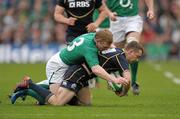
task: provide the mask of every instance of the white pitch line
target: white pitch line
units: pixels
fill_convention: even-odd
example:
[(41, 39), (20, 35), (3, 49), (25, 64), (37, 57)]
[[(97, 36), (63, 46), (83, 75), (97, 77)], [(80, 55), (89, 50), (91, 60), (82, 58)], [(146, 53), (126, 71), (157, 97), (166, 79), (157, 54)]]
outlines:
[(174, 79), (173, 77), (173, 82), (177, 84), (180, 84), (180, 79), (175, 77)]
[(176, 84), (180, 84), (180, 79), (175, 76), (174, 75), (174, 74), (168, 71), (166, 71), (165, 73), (164, 71), (164, 76), (169, 79), (171, 80)]
[(167, 71), (165, 71), (164, 74), (164, 76), (170, 79), (173, 79), (174, 77), (174, 76), (171, 72)]
[[(164, 71), (163, 73), (166, 78), (170, 79), (173, 83), (178, 84), (180, 85), (180, 79), (175, 76), (172, 72), (168, 71)], [(155, 64), (151, 63), (149, 64), (153, 66), (155, 70), (160, 72), (161, 70), (161, 65), (157, 64)]]

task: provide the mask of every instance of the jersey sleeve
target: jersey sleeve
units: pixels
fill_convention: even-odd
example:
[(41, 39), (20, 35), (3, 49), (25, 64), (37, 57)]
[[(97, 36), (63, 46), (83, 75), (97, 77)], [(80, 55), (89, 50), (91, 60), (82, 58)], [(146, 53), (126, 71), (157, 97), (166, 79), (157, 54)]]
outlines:
[(90, 68), (91, 68), (96, 65), (100, 65), (99, 64), (98, 56), (96, 52), (92, 52), (91, 54), (90, 52), (85, 54), (85, 58), (86, 62)]
[(100, 8), (100, 7), (102, 4), (102, 0), (95, 0), (95, 8)]
[(65, 6), (64, 0), (59, 0), (57, 1), (57, 5), (58, 5), (64, 8)]
[(126, 56), (121, 55), (117, 55), (116, 58), (118, 67), (119, 67), (124, 71), (129, 69), (129, 64), (125, 57)]

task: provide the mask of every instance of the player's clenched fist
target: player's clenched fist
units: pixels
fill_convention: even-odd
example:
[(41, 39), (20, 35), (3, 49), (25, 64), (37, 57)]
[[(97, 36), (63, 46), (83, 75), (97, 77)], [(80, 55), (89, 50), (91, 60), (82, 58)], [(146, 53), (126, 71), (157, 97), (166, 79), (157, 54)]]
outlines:
[(69, 16), (67, 23), (67, 24), (71, 26), (75, 25), (75, 23), (77, 19), (78, 18), (70, 17)]

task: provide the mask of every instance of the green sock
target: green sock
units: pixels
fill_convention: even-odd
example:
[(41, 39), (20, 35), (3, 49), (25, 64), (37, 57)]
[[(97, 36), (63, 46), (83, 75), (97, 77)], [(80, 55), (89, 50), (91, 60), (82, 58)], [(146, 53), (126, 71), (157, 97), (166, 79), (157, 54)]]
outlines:
[[(31, 89), (28, 89), (27, 94), (28, 95), (35, 98), (39, 103), (41, 105), (45, 104), (45, 99), (37, 93)], [(38, 85), (46, 89), (49, 89), (49, 86), (48, 85), (40, 84)]]
[(28, 89), (27, 94), (28, 95), (36, 99), (39, 103), (41, 105), (45, 104), (45, 99), (42, 97), (37, 93), (31, 89)]
[(40, 86), (46, 89), (49, 89), (49, 85), (41, 84), (37, 84)]
[(137, 77), (138, 63), (138, 61), (130, 64), (131, 70), (131, 77), (132, 85), (134, 85), (136, 83)]
[(95, 77), (96, 83), (100, 83), (100, 77), (96, 77), (96, 79)]

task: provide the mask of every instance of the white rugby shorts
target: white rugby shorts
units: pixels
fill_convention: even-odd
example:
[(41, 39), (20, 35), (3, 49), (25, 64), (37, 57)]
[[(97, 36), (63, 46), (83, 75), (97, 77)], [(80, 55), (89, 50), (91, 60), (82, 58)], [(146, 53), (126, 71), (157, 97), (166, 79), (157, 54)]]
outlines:
[(64, 75), (67, 70), (69, 66), (62, 61), (59, 55), (60, 52), (57, 53), (51, 57), (48, 61), (46, 65), (46, 73), (47, 79), (48, 79), (50, 84), (55, 83), (61, 83), (64, 78)]
[(114, 43), (118, 43), (126, 39), (125, 38), (125, 37), (128, 32), (132, 32), (133, 31), (141, 33), (142, 31), (143, 25), (143, 21), (141, 17), (142, 16), (137, 15), (136, 16), (124, 17), (117, 17), (117, 20), (115, 21), (111, 21), (110, 24), (111, 22), (110, 27), (110, 31), (112, 32), (113, 36), (113, 41)]

